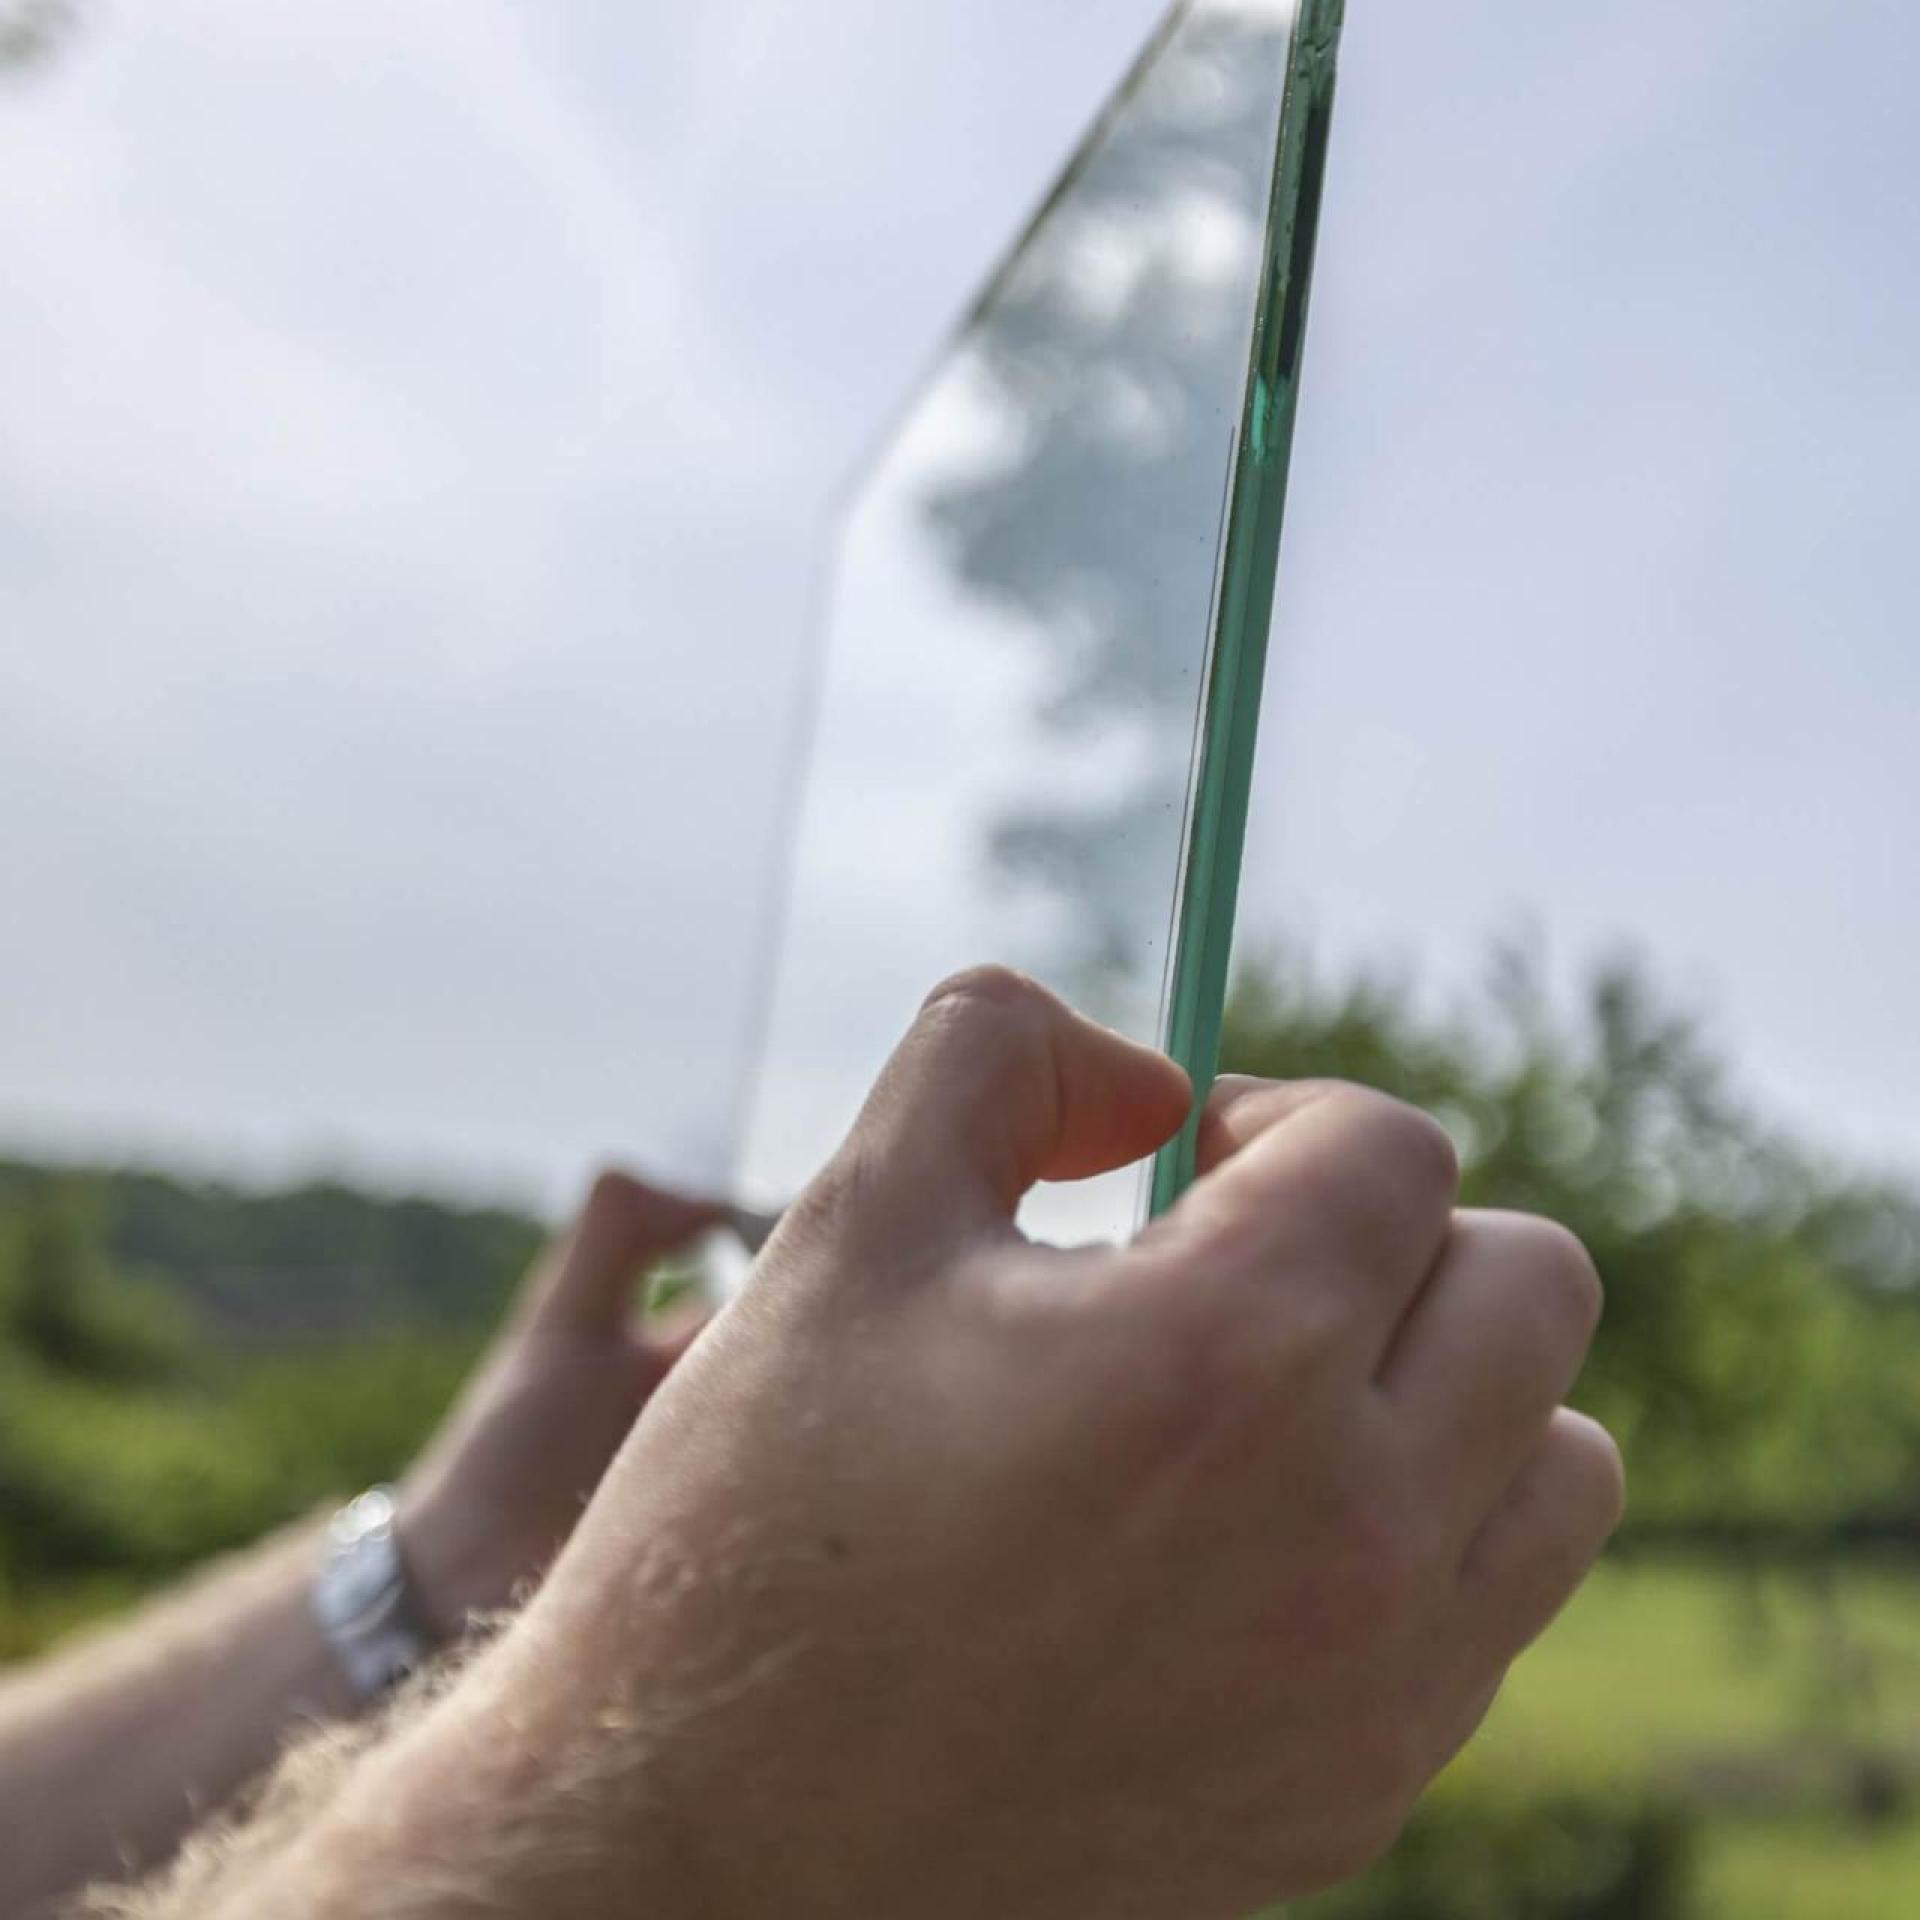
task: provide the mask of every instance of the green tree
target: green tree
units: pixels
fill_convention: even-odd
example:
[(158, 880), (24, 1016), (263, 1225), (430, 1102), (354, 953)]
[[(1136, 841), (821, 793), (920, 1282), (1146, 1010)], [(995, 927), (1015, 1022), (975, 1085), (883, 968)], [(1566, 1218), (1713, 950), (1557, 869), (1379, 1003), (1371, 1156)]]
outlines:
[(1388, 1089), (1437, 1113), (1460, 1141), (1468, 1202), (1538, 1211), (1564, 1221), (1587, 1242), (1608, 1285), (1608, 1315), (1581, 1393), (1625, 1443), (1641, 1518), (1821, 1525), (1910, 1505), (1920, 1477), (1920, 1199), (1897, 1185), (1862, 1183), (1754, 1114), (1737, 1095), (1695, 1020), (1666, 1001), (1638, 962), (1622, 958), (1596, 968), (1572, 997), (1555, 997), (1540, 957), (1516, 947), (1500, 953), (1481, 986), (1457, 1011), (1436, 1013), (1404, 978), (1377, 972), (1329, 985), (1296, 959), (1274, 958), (1244, 974), (1231, 1007), (1226, 1057), (1234, 1069), (1284, 1077), (1343, 1076)]
[(17, 1206), (11, 1258), (0, 1297), (0, 1325), (10, 1345), (49, 1372), (108, 1382), (157, 1381), (175, 1374), (185, 1363), (192, 1333), (183, 1307), (149, 1286), (111, 1273), (100, 1256), (92, 1212), (77, 1192), (52, 1188)]

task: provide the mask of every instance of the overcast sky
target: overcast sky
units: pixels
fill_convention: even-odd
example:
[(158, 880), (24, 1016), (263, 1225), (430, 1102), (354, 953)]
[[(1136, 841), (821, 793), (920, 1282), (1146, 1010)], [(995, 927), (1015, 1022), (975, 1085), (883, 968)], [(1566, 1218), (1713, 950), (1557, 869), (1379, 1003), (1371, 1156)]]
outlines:
[[(835, 487), (887, 418), (1156, 18), (1151, 0), (718, 0), (694, 8), (493, 0), (333, 0), (324, 9), (146, 0), (98, 7), (58, 62), (0, 86), (0, 1137), (268, 1170), (325, 1164), (558, 1195), (608, 1150), (697, 1172), (724, 1162), (748, 1032), (763, 881), (787, 816), (781, 770)], [(1665, 964), (1775, 1111), (1858, 1151), (1920, 1167), (1920, 1013), (1915, 1013), (1920, 451), (1920, 18), (1897, 0), (1621, 0), (1604, 8), (1354, 0), (1246, 895), (1249, 932), (1304, 931), (1332, 962), (1388, 952), (1445, 983), (1530, 913), (1567, 963), (1626, 939)]]

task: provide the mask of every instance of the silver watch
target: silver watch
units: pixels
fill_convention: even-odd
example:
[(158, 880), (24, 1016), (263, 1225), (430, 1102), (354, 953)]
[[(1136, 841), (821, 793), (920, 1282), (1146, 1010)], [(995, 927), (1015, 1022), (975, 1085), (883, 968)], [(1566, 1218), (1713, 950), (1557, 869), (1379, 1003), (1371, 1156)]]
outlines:
[(369, 1704), (432, 1656), (434, 1644), (420, 1617), (395, 1531), (395, 1502), (391, 1487), (371, 1488), (339, 1511), (328, 1528), (326, 1554), (310, 1595), (313, 1615), (358, 1701)]

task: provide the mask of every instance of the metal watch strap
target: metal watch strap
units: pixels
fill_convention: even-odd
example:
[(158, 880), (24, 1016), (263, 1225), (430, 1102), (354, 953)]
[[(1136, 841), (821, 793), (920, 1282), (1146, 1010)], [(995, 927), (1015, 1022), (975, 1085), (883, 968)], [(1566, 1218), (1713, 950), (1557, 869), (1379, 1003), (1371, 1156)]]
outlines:
[(435, 1647), (416, 1606), (396, 1532), (393, 1490), (383, 1486), (369, 1490), (340, 1510), (328, 1528), (326, 1557), (316, 1576), (311, 1597), (313, 1615), (358, 1701), (369, 1704), (430, 1658)]

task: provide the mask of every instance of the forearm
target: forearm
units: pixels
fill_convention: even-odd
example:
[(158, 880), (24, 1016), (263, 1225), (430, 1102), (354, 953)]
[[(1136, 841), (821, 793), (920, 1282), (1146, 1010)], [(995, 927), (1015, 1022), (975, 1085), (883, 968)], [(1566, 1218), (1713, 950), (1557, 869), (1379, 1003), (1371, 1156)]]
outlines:
[(321, 1547), (321, 1522), (303, 1523), (156, 1602), (128, 1624), (91, 1639), (0, 1686), (0, 1796), (9, 1842), (0, 1852), (0, 1913), (28, 1916), (91, 1879), (142, 1871), (168, 1857), (191, 1825), (225, 1803), (272, 1760), (292, 1723), (344, 1716), (354, 1705), (308, 1610), (308, 1591)]
[(285, 1920), (483, 1920), (505, 1913), (538, 1913), (545, 1920), (720, 1920), (720, 1909), (694, 1896), (672, 1865), (645, 1804), (610, 1804), (605, 1752), (589, 1757), (575, 1741), (553, 1746), (548, 1725), (534, 1725), (503, 1696), (489, 1657), (456, 1656), (411, 1685), (374, 1722), (326, 1731), (297, 1744), (243, 1812), (199, 1829), (167, 1872), (140, 1885), (96, 1888), (81, 1910), (96, 1920), (249, 1920), (268, 1911)]
[(547, 1920), (718, 1920), (719, 1910), (697, 1895), (669, 1811), (647, 1787), (672, 1730), (633, 1703), (626, 1686), (596, 1683), (581, 1671), (579, 1648), (557, 1648), (540, 1626), (521, 1621), (505, 1640), (428, 1678), (426, 1696), (399, 1703), (382, 1738), (356, 1753), (331, 1755), (276, 1785), (261, 1819), (229, 1837), (201, 1872), (188, 1874), (139, 1920), (243, 1920), (267, 1911), (291, 1920), (480, 1920), (503, 1913), (537, 1913)]
[[(411, 1683), (372, 1720), (300, 1743), (240, 1816), (201, 1829), (167, 1873), (141, 1887), (101, 1890), (84, 1910), (99, 1920), (250, 1920), (265, 1912), (286, 1920), (475, 1920), (522, 1912), (550, 1920), (717, 1920), (768, 1909), (717, 1885), (707, 1863), (717, 1844), (752, 1853), (750, 1824), (727, 1819), (716, 1840), (713, 1815), (724, 1802), (686, 1742), (717, 1704), (714, 1672), (692, 1686), (684, 1654), (658, 1633), (660, 1582), (645, 1582), (619, 1610), (624, 1628), (615, 1639), (611, 1619), (559, 1621), (536, 1606), (497, 1639), (479, 1638)], [(751, 1664), (716, 1689), (737, 1699), (752, 1689)], [(699, 1820), (688, 1820), (687, 1793), (697, 1794)]]
[[(418, 1715), (422, 1698), (463, 1663), (448, 1659), (387, 1709), (308, 1741), (258, 1797), (265, 1817), (201, 1825), (260, 1775), (303, 1721), (346, 1721), (354, 1705), (308, 1609), (324, 1543), (315, 1521), (218, 1570), (124, 1628), (0, 1686), (0, 1913), (14, 1920), (78, 1885), (104, 1877), (127, 1880), (173, 1859), (190, 1827), (198, 1830), (171, 1873), (150, 1892), (100, 1893), (98, 1912), (174, 1911), (201, 1920), (214, 1906), (191, 1889), (225, 1886), (233, 1871), (275, 1852), (312, 1822), (322, 1804)], [(691, 1331), (642, 1337), (631, 1324), (636, 1282), (649, 1263), (716, 1222), (722, 1210), (604, 1174), (574, 1229), (533, 1273), (511, 1324), (428, 1452), (401, 1483), (399, 1528), (415, 1620), (431, 1645), (467, 1641), (476, 1620), (499, 1618), (539, 1578), (653, 1390), (673, 1366)]]

